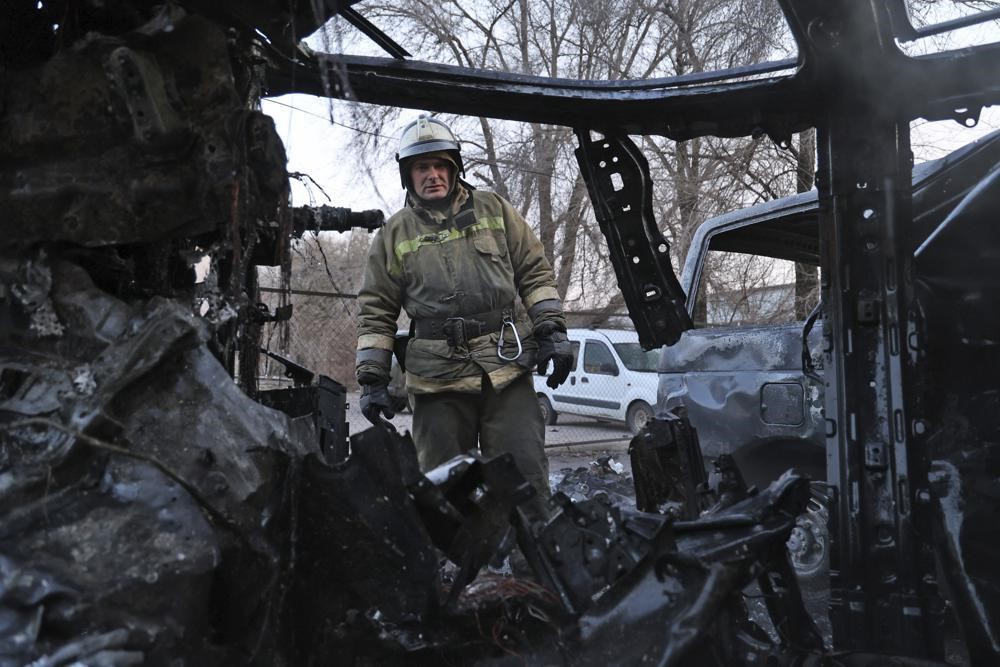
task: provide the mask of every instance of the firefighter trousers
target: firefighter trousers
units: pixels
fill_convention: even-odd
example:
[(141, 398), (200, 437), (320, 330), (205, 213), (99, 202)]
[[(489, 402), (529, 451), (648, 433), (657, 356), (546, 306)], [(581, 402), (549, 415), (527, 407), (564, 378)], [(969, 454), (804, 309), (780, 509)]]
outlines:
[(533, 506), (542, 508), (550, 496), (547, 459), (544, 449), (544, 425), (530, 373), (524, 373), (499, 392), (495, 391), (484, 373), (482, 393), (478, 394), (451, 392), (412, 395), (413, 406), (413, 437), (422, 471), (427, 471), (454, 457), (478, 447), (484, 456), (491, 457), (510, 452), (524, 477), (540, 494)]

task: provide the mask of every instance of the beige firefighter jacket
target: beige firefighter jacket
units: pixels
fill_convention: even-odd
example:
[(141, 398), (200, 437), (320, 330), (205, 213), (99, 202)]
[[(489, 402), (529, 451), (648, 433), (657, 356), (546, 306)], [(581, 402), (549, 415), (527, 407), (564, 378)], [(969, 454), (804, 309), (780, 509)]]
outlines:
[[(554, 319), (565, 326), (554, 277), (539, 240), (509, 202), (491, 192), (468, 191), (459, 184), (450, 212), (426, 209), (412, 203), (393, 215), (373, 237), (359, 294), (358, 353), (357, 372), (389, 377), (388, 355), (375, 362), (367, 351), (392, 350), (401, 308), (413, 319), (457, 317), (512, 307), (518, 297), (527, 310), (543, 301), (557, 306), (532, 313), (536, 323)], [(420, 394), (448, 391), (479, 392), (484, 370), (498, 391), (535, 365), (537, 346), (531, 337), (532, 323), (522, 313), (515, 323), (523, 350), (516, 362), (503, 361), (497, 353), (499, 331), (470, 339), (462, 348), (452, 348), (446, 340), (412, 338), (406, 350), (407, 391)], [(462, 230), (457, 229), (453, 219), (471, 195), (475, 222), (463, 217)], [(504, 328), (503, 356), (514, 357), (518, 350), (509, 326)]]

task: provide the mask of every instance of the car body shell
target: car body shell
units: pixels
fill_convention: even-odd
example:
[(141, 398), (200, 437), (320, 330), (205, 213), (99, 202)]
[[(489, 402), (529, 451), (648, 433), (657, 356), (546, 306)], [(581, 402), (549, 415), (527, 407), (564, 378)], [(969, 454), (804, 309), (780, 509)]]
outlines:
[[(822, 379), (822, 319), (807, 333), (808, 354), (817, 372), (803, 373), (803, 322), (764, 326), (707, 327), (690, 329), (674, 345), (663, 348), (659, 363), (658, 412), (683, 407), (698, 434), (704, 456), (709, 457), (733, 453), (744, 469), (757, 470), (750, 481), (759, 483), (791, 466), (822, 477), (825, 466), (825, 388)], [(679, 282), (687, 295), (687, 309), (693, 316), (709, 249), (743, 252), (819, 265), (820, 241), (817, 194), (812, 190), (708, 219), (695, 233)], [(913, 167), (913, 223), (919, 235), (931, 232), (973, 186), (1000, 164), (1000, 132), (994, 132), (942, 158)]]

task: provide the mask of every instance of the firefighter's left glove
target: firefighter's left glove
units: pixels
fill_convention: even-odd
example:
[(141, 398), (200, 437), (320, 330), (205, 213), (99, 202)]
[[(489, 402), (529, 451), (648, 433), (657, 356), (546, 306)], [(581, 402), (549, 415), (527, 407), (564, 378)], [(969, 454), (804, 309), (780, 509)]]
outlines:
[(383, 379), (370, 383), (362, 384), (362, 391), (360, 399), (360, 407), (363, 414), (374, 426), (382, 425), (381, 418), (384, 414), (385, 419), (391, 419), (395, 416), (388, 390), (388, 384)]
[(534, 335), (538, 345), (538, 354), (537, 373), (544, 375), (551, 360), (553, 366), (552, 371), (546, 382), (547, 386), (554, 389), (563, 383), (567, 378), (571, 368), (573, 359), (571, 345), (564, 330), (556, 322), (544, 322), (535, 326)]

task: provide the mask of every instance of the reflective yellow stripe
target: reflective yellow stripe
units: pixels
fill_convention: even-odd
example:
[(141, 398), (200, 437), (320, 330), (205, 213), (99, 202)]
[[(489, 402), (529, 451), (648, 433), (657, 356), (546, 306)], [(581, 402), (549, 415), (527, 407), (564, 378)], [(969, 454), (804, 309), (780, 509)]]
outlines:
[(406, 390), (415, 394), (430, 394), (451, 391), (465, 393), (480, 393), (482, 389), (481, 375), (477, 375), (460, 378), (440, 379), (422, 377), (406, 371)]
[[(482, 378), (481, 374), (457, 378), (426, 378), (406, 371), (406, 390), (415, 394), (431, 394), (451, 391), (463, 393), (479, 393), (482, 389)], [(503, 389), (519, 376), (529, 371), (517, 364), (507, 364), (489, 373), (490, 383), (498, 391)]]
[(410, 252), (414, 252), (423, 246), (449, 242), (464, 238), (467, 234), (487, 230), (503, 231), (505, 230), (503, 216), (477, 218), (477, 222), (461, 231), (454, 229), (442, 230), (436, 233), (424, 234), (416, 238), (403, 241), (397, 244), (394, 249), (394, 254), (398, 262), (402, 263), (402, 258)]

